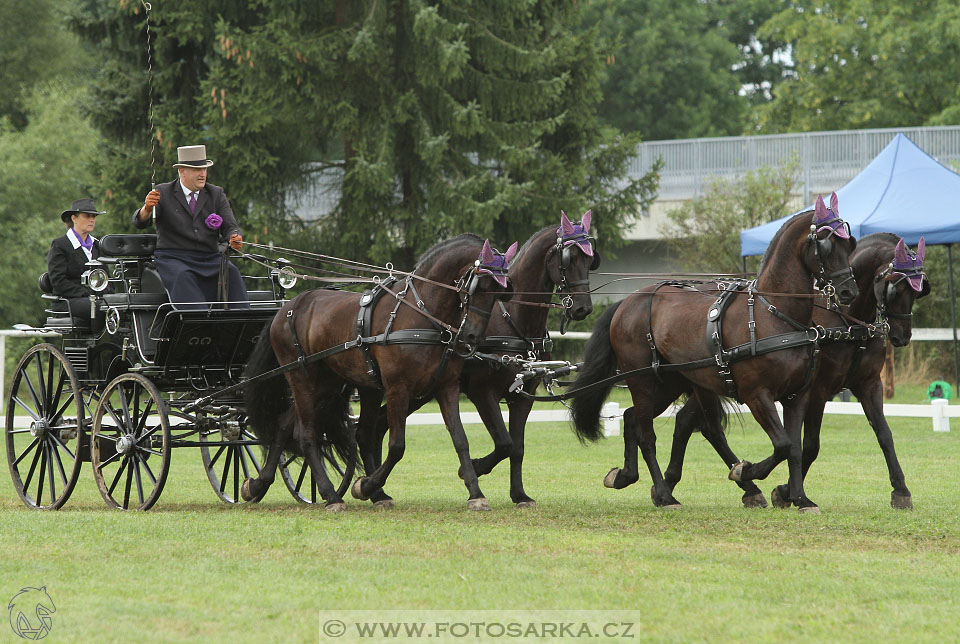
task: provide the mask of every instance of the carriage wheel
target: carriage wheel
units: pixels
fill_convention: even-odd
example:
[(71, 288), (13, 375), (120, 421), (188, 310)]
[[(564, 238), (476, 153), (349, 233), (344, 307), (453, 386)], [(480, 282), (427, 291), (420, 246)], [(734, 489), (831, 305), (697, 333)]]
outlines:
[[(18, 364), (7, 401), (5, 438), (10, 472), (16, 491), (28, 507), (39, 509), (58, 509), (68, 500), (78, 480), (82, 458), (79, 446), (83, 441), (84, 407), (75, 371), (66, 357), (52, 344), (40, 344), (28, 349)], [(15, 418), (29, 416), (29, 427), (15, 428)]]
[[(209, 446), (203, 444), (200, 448), (202, 461), (209, 481), (217, 496), (225, 503), (243, 502), (240, 492), (240, 487), (247, 478), (258, 477), (262, 466), (255, 452), (259, 447), (259, 441), (242, 423), (238, 426), (227, 426), (214, 430), (200, 432), (200, 441), (215, 443)], [(225, 445), (215, 445), (221, 441), (230, 441), (237, 444)]]
[(137, 373), (127, 373), (116, 378), (107, 385), (96, 408), (91, 435), (91, 458), (95, 477), (102, 496), (109, 506), (124, 510), (133, 509), (146, 510), (153, 506), (162, 491), (168, 473), (170, 458), (170, 430), (166, 405), (154, 384), (147, 378)]
[[(312, 472), (304, 459), (286, 451), (279, 464), (280, 474), (287, 488), (297, 501), (307, 504), (323, 503)], [(356, 464), (356, 455), (348, 461), (340, 457), (329, 444), (324, 444), (321, 448), (322, 461), (328, 477), (337, 490), (338, 496), (343, 497), (346, 493), (352, 481)], [(356, 419), (351, 415), (348, 420), (351, 430), (355, 431)]]

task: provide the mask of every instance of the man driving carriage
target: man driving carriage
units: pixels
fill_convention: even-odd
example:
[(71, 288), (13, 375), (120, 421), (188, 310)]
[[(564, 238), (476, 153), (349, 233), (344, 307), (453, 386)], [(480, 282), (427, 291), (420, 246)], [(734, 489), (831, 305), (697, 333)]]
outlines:
[(207, 302), (229, 301), (231, 308), (247, 308), (247, 292), (239, 270), (222, 255), (220, 244), (227, 244), (238, 251), (242, 249), (242, 235), (224, 191), (221, 187), (207, 183), (207, 170), (214, 162), (207, 159), (204, 145), (178, 147), (178, 162), (172, 165), (178, 170), (178, 179), (158, 185), (147, 194), (143, 206), (134, 213), (133, 221), (136, 228), (148, 228), (151, 223), (151, 214), (156, 223), (157, 244), (154, 256), (158, 272), (172, 302), (181, 304), (181, 308), (205, 307)]

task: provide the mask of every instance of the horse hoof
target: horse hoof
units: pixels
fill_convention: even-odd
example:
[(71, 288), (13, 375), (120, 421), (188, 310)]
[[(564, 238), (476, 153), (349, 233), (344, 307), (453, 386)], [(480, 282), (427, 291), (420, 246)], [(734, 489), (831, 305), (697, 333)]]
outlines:
[(467, 504), (468, 510), (473, 511), (490, 511), (491, 509), (489, 504), (484, 497), (477, 497), (479, 498), (469, 499)]
[(743, 468), (751, 463), (744, 461), (740, 461), (732, 466), (729, 474), (728, 478), (733, 481), (739, 482), (742, 480)]
[(815, 505), (810, 506), (802, 507), (798, 508), (798, 512), (803, 513), (820, 514), (820, 508)]
[(742, 501), (745, 508), (764, 508), (768, 507), (768, 503), (765, 497), (761, 492), (750, 496), (743, 496)]
[(342, 502), (334, 502), (330, 503), (325, 506), (325, 511), (330, 512), (338, 513), (339, 512), (344, 512), (348, 509), (345, 503), (341, 501)]
[(390, 499), (376, 501), (373, 505), (374, 509), (378, 511), (385, 511), (394, 509), (394, 500)]
[(891, 495), (891, 507), (898, 509), (906, 509), (911, 510), (913, 509), (912, 496), (908, 494), (907, 495), (903, 495), (893, 492)]
[(792, 504), (789, 499), (781, 495), (780, 486), (774, 488), (771, 494), (773, 506), (777, 508), (784, 509), (791, 507)]
[(351, 494), (355, 499), (360, 500), (368, 500), (369, 497), (365, 496), (362, 491), (362, 485), (365, 480), (367, 480), (367, 477), (359, 477), (351, 487)]
[(535, 509), (538, 507), (536, 501), (532, 500), (521, 501), (515, 504), (515, 508), (520, 509)]
[(682, 508), (682, 504), (672, 497), (665, 503), (658, 502), (656, 495), (656, 486), (652, 485), (650, 491), (651, 499), (655, 507), (658, 507), (664, 509), (678, 509)]
[(252, 501), (255, 497), (252, 493), (250, 489), (251, 479), (247, 477), (241, 485), (240, 492), (241, 496), (244, 501), (248, 502)]
[(620, 471), (620, 468), (613, 467), (604, 478), (603, 485), (608, 488), (615, 488), (615, 480)]

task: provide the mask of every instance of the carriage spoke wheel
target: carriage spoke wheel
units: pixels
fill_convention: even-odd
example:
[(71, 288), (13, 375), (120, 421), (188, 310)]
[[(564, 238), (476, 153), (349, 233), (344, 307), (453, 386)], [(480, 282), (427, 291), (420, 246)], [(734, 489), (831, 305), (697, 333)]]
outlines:
[[(66, 357), (52, 344), (39, 344), (29, 349), (18, 364), (7, 401), (5, 435), (8, 462), (14, 487), (25, 504), (34, 509), (58, 509), (68, 500), (78, 480), (82, 458), (79, 446), (83, 441), (84, 407), (75, 371)], [(15, 420), (26, 418), (26, 422), (15, 428)]]
[[(258, 477), (262, 466), (256, 452), (260, 449), (259, 442), (254, 435), (243, 424), (237, 425), (230, 424), (214, 430), (200, 432), (200, 441), (213, 444), (200, 446), (202, 461), (209, 481), (217, 496), (225, 503), (233, 503), (244, 502), (239, 490), (246, 479)], [(233, 444), (216, 444), (229, 442)]]
[[(307, 504), (324, 503), (313, 475), (305, 459), (286, 451), (282, 456), (279, 466), (280, 474), (287, 488), (297, 501)], [(333, 485), (337, 490), (338, 496), (342, 498), (347, 492), (352, 481), (356, 464), (356, 454), (352, 459), (346, 460), (340, 457), (329, 444), (324, 443), (321, 449), (321, 458), (327, 475)], [(355, 418), (351, 416), (349, 420), (351, 429), (355, 432)]]
[(109, 383), (101, 396), (95, 412), (91, 436), (91, 457), (94, 475), (102, 496), (109, 506), (125, 510), (133, 509), (146, 510), (153, 506), (162, 491), (168, 473), (170, 458), (170, 427), (165, 403), (155, 385), (147, 378), (137, 373), (128, 373), (118, 377)]

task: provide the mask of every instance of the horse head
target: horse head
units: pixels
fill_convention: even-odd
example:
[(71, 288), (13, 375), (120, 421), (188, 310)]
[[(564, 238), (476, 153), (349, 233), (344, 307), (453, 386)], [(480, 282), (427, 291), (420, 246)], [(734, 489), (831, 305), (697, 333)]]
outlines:
[(925, 240), (921, 236), (916, 252), (911, 251), (906, 245), (904, 239), (900, 238), (895, 246), (892, 261), (878, 269), (874, 278), (873, 294), (876, 299), (877, 318), (880, 323), (886, 323), (889, 327), (889, 337), (894, 346), (906, 346), (912, 337), (912, 306), (915, 301), (929, 294), (931, 286), (923, 270), (923, 262), (925, 254)]
[(513, 297), (514, 291), (507, 274), (510, 262), (516, 256), (518, 245), (516, 241), (502, 254), (490, 245), (489, 240), (485, 240), (479, 255), (457, 282), (463, 315), (457, 336), (458, 352), (462, 355), (473, 355), (484, 336), (490, 317), (492, 308), (497, 300), (506, 301)]
[(561, 295), (565, 318), (569, 320), (581, 320), (587, 317), (593, 309), (589, 286), (589, 271), (599, 268), (601, 259), (598, 251), (594, 248), (595, 240), (589, 233), (592, 214), (589, 209), (583, 216), (580, 222), (571, 222), (562, 210), (560, 226), (556, 231), (558, 241), (547, 256), (547, 270), (550, 280), (557, 286), (557, 293)]
[(856, 241), (851, 234), (849, 225), (838, 216), (838, 197), (834, 192), (831, 196), (831, 206), (829, 210), (824, 203), (822, 196), (818, 196), (807, 239), (804, 245), (803, 256), (804, 263), (815, 279), (819, 289), (834, 297), (842, 304), (849, 304), (858, 296), (858, 289), (850, 263), (850, 256), (856, 247)]

